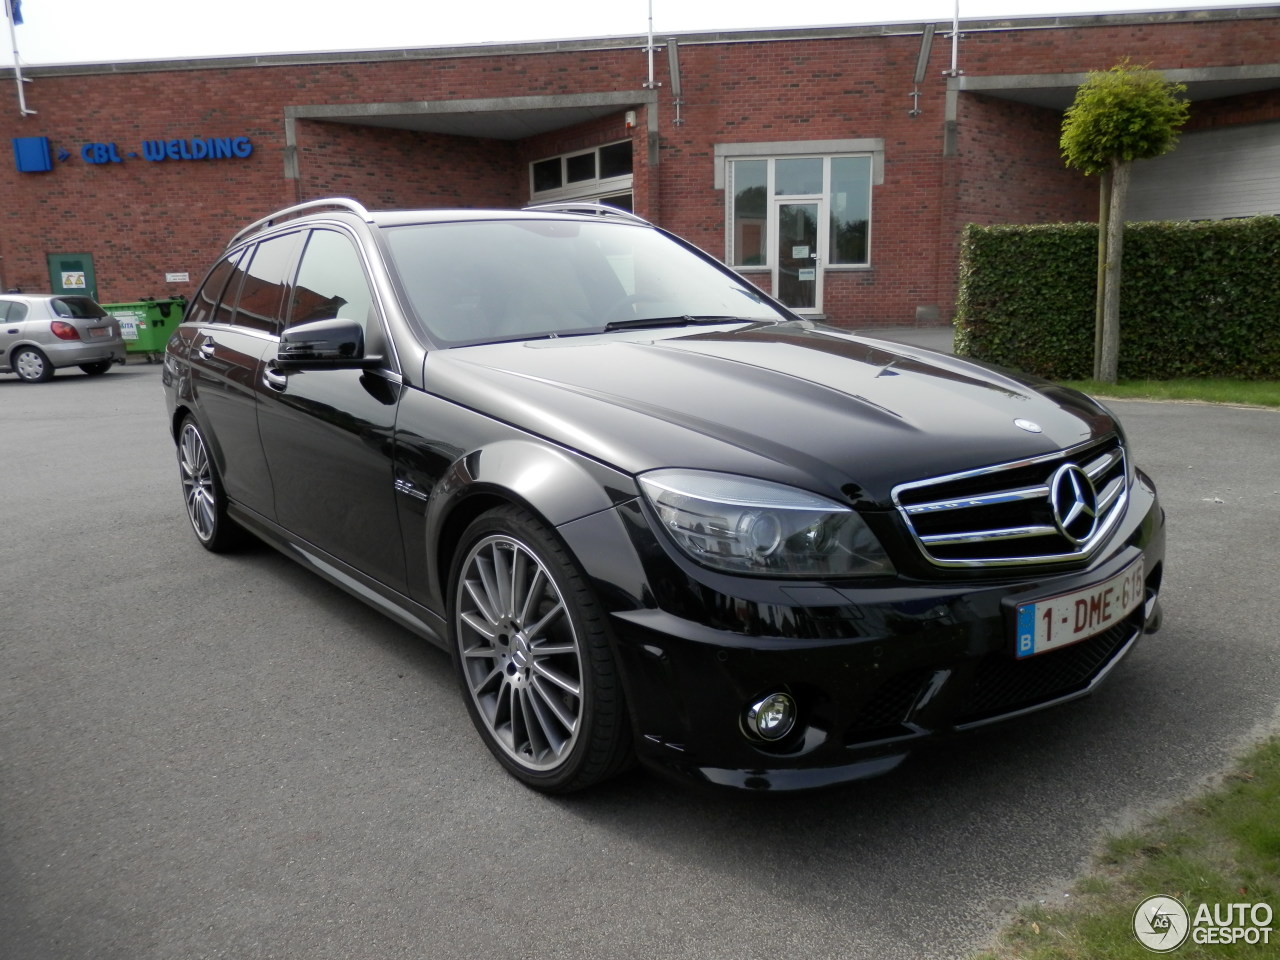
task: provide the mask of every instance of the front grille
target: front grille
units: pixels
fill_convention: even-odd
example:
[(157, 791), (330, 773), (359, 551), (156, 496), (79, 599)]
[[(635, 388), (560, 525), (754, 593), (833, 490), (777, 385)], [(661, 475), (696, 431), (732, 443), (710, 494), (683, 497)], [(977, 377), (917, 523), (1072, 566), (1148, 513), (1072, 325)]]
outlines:
[(1114, 436), (1049, 455), (901, 485), (893, 490), (894, 501), (926, 558), (936, 566), (958, 568), (993, 567), (1069, 561), (1089, 556), (1121, 519), (1128, 496), (1128, 476), (1124, 448)]
[(980, 661), (956, 723), (961, 726), (1031, 707), (1083, 690), (1141, 628), (1143, 608), (1139, 607), (1135, 614), (1101, 634), (1061, 649), (1018, 660), (1002, 655), (992, 655)]

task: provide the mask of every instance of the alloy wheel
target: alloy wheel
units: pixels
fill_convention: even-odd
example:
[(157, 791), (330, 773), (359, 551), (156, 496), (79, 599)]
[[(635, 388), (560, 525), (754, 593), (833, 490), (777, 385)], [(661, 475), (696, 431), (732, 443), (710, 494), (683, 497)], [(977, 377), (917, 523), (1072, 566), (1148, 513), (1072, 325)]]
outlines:
[(455, 600), (455, 628), (464, 682), (488, 734), (517, 766), (531, 772), (553, 771), (570, 757), (582, 726), (584, 705), (581, 643), (555, 577), (527, 545), (509, 535), (489, 535), (475, 543), (463, 562)]
[(205, 444), (198, 428), (188, 421), (181, 430), (179, 461), (182, 488), (188, 517), (197, 536), (203, 542), (210, 542), (217, 533), (217, 496), (212, 467)]

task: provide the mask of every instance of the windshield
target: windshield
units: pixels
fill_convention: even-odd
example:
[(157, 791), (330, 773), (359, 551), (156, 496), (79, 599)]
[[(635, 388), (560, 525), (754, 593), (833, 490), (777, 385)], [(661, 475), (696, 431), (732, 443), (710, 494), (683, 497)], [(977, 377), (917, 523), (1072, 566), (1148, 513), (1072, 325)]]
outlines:
[(531, 218), (396, 226), (385, 229), (391, 255), (418, 318), (437, 344), (452, 345), (598, 332), (635, 325), (656, 326), (668, 318), (675, 324), (731, 319), (777, 321), (786, 319), (745, 281), (710, 264), (652, 228), (633, 224)]

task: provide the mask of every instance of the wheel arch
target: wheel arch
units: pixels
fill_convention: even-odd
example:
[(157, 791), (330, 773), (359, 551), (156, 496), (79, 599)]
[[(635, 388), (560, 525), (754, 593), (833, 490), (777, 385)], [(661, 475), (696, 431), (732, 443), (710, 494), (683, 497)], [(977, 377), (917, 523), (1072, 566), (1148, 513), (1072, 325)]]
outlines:
[(448, 611), (448, 580), (463, 533), (475, 518), (492, 509), (509, 504), (523, 508), (564, 544), (557, 527), (584, 516), (611, 508), (636, 496), (634, 481), (627, 475), (572, 452), (530, 439), (507, 439), (455, 459), (431, 494), (426, 513), (429, 585), (440, 610)]
[(169, 427), (171, 436), (175, 443), (178, 442), (182, 422), (189, 416), (194, 416), (190, 407), (182, 403), (178, 403), (174, 408), (171, 415)]

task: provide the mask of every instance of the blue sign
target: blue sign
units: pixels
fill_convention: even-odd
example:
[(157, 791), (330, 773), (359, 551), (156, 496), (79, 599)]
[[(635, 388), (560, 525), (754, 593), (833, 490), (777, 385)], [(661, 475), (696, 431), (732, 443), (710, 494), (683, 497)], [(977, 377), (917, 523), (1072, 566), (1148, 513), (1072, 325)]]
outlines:
[(46, 172), (52, 170), (52, 162), (48, 137), (19, 137), (12, 140), (16, 169), (20, 172)]
[[(243, 159), (252, 155), (254, 148), (248, 136), (229, 137), (194, 137), (189, 139), (145, 140), (141, 142), (141, 152), (122, 152), (115, 142), (88, 142), (80, 146), (79, 155), (84, 162), (94, 165), (121, 163), (128, 159), (145, 159), (150, 162)], [(50, 143), (48, 137), (20, 137), (12, 139), (16, 167), (19, 172), (46, 172), (53, 169)], [(59, 149), (58, 160), (64, 162), (73, 156), (68, 151)]]
[(122, 163), (127, 159), (145, 159), (151, 162), (197, 160), (239, 159), (248, 158), (253, 153), (253, 145), (246, 136), (141, 141), (142, 153), (130, 152), (122, 155), (115, 142), (105, 142), (85, 143), (80, 150), (80, 156), (86, 162), (92, 164)]
[(253, 147), (248, 137), (236, 137), (204, 138), (193, 138), (189, 140), (143, 140), (143, 156), (150, 161), (222, 159), (231, 158), (247, 158), (253, 152)]
[(117, 151), (115, 143), (85, 143), (80, 152), (82, 159), (91, 164), (119, 163), (123, 162)]

